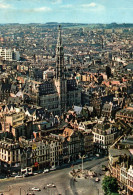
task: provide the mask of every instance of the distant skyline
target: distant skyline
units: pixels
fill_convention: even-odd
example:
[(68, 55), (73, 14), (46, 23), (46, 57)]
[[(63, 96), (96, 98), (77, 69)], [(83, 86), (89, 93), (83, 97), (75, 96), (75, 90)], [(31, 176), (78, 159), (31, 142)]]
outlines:
[(37, 23), (56, 22), (63, 23), (61, 22), (80, 23), (110, 23), (114, 22), (119, 23), (133, 23), (133, 0), (0, 0), (0, 23)]

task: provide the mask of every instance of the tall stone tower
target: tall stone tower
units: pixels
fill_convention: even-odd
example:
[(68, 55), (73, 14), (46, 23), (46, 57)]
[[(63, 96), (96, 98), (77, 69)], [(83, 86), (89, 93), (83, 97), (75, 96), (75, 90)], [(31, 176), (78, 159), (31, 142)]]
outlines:
[(56, 86), (59, 97), (60, 114), (61, 114), (66, 110), (67, 92), (66, 81), (64, 73), (64, 53), (62, 43), (61, 30), (61, 26), (59, 25), (58, 33), (58, 37), (56, 49), (56, 63), (55, 80), (55, 86)]

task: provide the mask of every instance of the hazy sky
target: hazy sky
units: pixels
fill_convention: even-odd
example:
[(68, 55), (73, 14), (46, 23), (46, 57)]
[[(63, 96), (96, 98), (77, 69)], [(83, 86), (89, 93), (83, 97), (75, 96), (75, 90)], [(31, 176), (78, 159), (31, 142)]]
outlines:
[(113, 22), (122, 23), (133, 23), (133, 0), (0, 0), (0, 23), (35, 23), (58, 22), (64, 22), (85, 23), (109, 23)]

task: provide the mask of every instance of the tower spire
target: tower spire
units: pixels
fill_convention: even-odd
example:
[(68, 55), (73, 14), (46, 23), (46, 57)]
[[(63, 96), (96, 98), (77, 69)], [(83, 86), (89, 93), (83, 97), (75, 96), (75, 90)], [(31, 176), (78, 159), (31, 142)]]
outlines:
[(64, 53), (62, 44), (61, 27), (59, 24), (58, 31), (58, 36), (56, 48), (56, 63), (55, 80), (55, 85), (59, 96), (59, 100), (60, 114), (64, 112), (66, 109), (66, 99), (67, 89), (67, 85), (66, 81), (67, 82), (64, 75)]
[(64, 53), (62, 43), (61, 29), (61, 25), (59, 25), (58, 32), (58, 37), (56, 49), (56, 79), (60, 79), (61, 77), (63, 80), (64, 76)]
[(61, 25), (59, 25), (58, 30), (58, 38), (57, 45), (60, 46), (62, 45), (62, 41), (61, 32)]

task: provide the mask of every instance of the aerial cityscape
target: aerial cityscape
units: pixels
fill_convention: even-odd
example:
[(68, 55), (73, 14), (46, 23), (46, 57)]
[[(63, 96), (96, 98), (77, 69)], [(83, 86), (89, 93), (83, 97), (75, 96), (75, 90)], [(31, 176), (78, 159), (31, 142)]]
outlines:
[(78, 0), (69, 1), (64, 0), (38, 1), (34, 0), (31, 5), (30, 0), (15, 0), (11, 1), (3, 0), (0, 4), (1, 15), (0, 22), (0, 195), (118, 195), (133, 195), (133, 28), (131, 0), (127, 2), (124, 0), (113, 1), (108, 3), (104, 0), (92, 2), (85, 0), (82, 3)]

